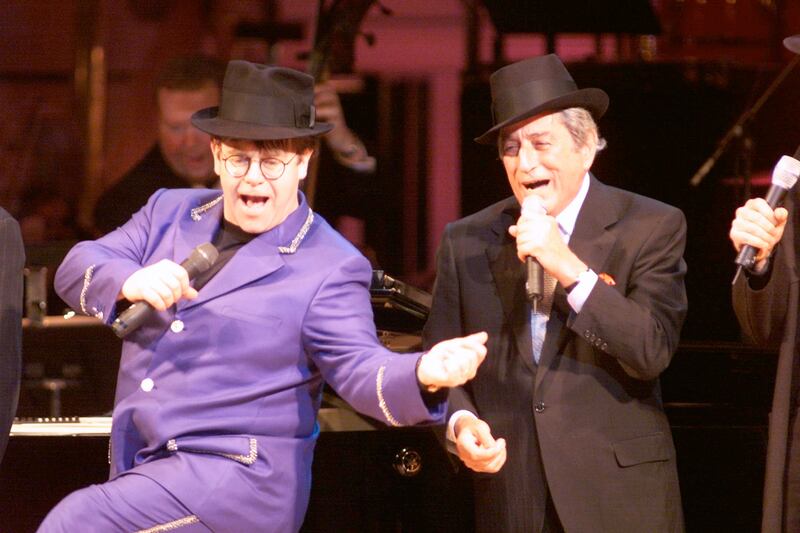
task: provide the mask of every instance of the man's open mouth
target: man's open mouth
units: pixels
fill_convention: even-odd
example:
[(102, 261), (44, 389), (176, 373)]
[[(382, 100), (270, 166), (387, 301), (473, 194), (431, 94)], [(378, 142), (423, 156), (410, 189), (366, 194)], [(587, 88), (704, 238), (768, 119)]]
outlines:
[(255, 207), (263, 205), (268, 201), (267, 197), (258, 196), (250, 195), (240, 195), (241, 201), (248, 207)]
[(543, 180), (539, 180), (523, 184), (529, 190), (533, 190), (537, 188), (545, 186), (549, 183), (550, 179), (547, 179)]

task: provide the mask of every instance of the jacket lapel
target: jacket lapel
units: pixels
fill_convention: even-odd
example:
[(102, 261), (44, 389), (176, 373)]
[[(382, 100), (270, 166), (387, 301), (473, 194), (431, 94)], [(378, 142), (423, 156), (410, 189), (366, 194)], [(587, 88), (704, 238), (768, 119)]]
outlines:
[(601, 272), (617, 238), (609, 229), (620, 219), (623, 207), (618, 198), (609, 187), (590, 175), (590, 186), (578, 216), (574, 230), (569, 243), (570, 249), (585, 263), (597, 273)]
[(195, 205), (191, 206), (188, 212), (182, 214), (178, 223), (179, 228), (175, 235), (172, 260), (180, 265), (192, 252), (197, 246), (212, 241), (220, 225), (222, 214), (222, 196), (220, 191), (209, 191), (210, 194), (199, 197)]
[[(178, 303), (178, 307), (182, 309), (188, 308), (201, 304), (266, 276), (280, 269), (286, 263), (278, 247), (289, 246), (296, 238), (299, 244), (312, 225), (313, 217), (302, 193), (298, 193), (299, 207), (283, 222), (276, 227), (258, 236), (238, 250), (216, 275), (200, 290), (197, 298), (190, 301), (184, 300)], [(180, 263), (189, 255), (196, 246), (212, 240), (219, 226), (223, 211), (223, 202), (214, 200), (220, 193), (216, 193), (212, 200), (195, 208), (186, 216), (182, 217), (179, 230), (175, 240), (175, 261)]]
[[(600, 273), (604, 266), (617, 238), (609, 229), (621, 218), (622, 205), (609, 187), (590, 175), (590, 186), (577, 218), (575, 227), (569, 242), (569, 248), (595, 272)], [(567, 301), (564, 289), (559, 283), (556, 288), (550, 317), (547, 324), (547, 331), (538, 368), (545, 369), (550, 367), (557, 353), (561, 353), (572, 333), (564, 326), (569, 315), (572, 311)], [(537, 386), (541, 381), (544, 372), (537, 373)]]
[(215, 274), (199, 292), (197, 299), (186, 302), (185, 309), (200, 304), (227, 293), (270, 274), (281, 268), (284, 264), (284, 260), (279, 253), (276, 245), (262, 236), (254, 239), (238, 250), (216, 275)]
[(506, 207), (492, 225), (491, 230), (494, 234), (494, 239), (486, 250), (487, 257), (497, 291), (502, 304), (504, 314), (511, 327), (518, 351), (524, 362), (532, 372), (536, 371), (533, 361), (531, 333), (528, 304), (525, 297), (525, 268), (516, 255), (516, 247), (514, 239), (508, 234), (508, 227), (517, 221), (520, 209), (517, 200), (512, 197), (507, 202)]

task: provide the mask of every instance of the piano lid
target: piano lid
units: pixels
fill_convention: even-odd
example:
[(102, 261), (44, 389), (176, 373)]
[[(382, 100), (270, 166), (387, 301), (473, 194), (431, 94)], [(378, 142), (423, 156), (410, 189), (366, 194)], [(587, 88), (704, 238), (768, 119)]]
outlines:
[(377, 329), (405, 332), (418, 332), (422, 330), (431, 308), (432, 296), (428, 293), (389, 276), (382, 270), (374, 270), (370, 288), (371, 299), (375, 316), (375, 322)]

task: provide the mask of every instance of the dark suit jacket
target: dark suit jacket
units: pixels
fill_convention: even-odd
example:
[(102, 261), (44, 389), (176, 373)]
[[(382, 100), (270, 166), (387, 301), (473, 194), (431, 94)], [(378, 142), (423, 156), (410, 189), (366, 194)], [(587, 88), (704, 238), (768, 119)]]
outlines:
[(762, 277), (739, 276), (733, 288), (733, 299), (734, 309), (744, 334), (752, 341), (765, 345), (780, 343), (780, 349), (769, 428), (769, 432), (763, 505), (762, 533), (777, 533), (785, 531), (783, 520), (786, 460), (790, 436), (790, 420), (792, 411), (797, 401), (798, 375), (800, 364), (795, 355), (797, 349), (798, 309), (800, 302), (797, 267), (800, 244), (795, 222), (798, 216), (797, 208), (800, 204), (799, 191), (795, 188), (786, 204), (789, 216), (784, 236), (774, 252), (769, 272)]
[(21, 350), (21, 327), (23, 292), (23, 273), (25, 254), (18, 223), (4, 210), (0, 207), (0, 388), (0, 459), (2, 459), (7, 443), (9, 431), (16, 411), (20, 382)]
[(489, 333), (488, 355), (473, 381), (450, 392), (450, 412), (467, 408), (488, 422), (495, 436), (507, 438), (508, 461), (498, 474), (476, 474), (476, 524), (481, 531), (540, 531), (548, 489), (566, 532), (682, 531), (683, 523), (674, 449), (669, 425), (662, 408), (658, 377), (672, 359), (686, 310), (684, 251), (686, 227), (682, 212), (662, 203), (604, 185), (593, 178), (568, 246), (593, 270), (614, 277), (615, 287), (599, 280), (578, 316), (569, 308), (563, 288), (557, 287), (540, 364), (533, 363), (529, 314), (524, 288), (524, 266), (516, 256), (516, 244), (506, 231), (519, 217), (519, 205), (513, 197), (447, 226), (440, 248), (432, 311), (424, 332), (427, 346), (447, 337), (485, 330)]
[(95, 206), (94, 215), (95, 228), (104, 234), (121, 226), (130, 219), (135, 212), (142, 208), (153, 193), (162, 188), (183, 188), (188, 186), (186, 181), (175, 173), (163, 158), (159, 147), (156, 143), (139, 162), (121, 178), (102, 194)]

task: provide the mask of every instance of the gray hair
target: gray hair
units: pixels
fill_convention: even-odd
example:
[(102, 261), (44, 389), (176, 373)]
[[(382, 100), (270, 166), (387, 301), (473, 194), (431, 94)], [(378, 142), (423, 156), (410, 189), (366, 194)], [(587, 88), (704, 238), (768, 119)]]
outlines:
[(590, 112), (584, 108), (576, 107), (561, 110), (558, 114), (562, 122), (570, 134), (577, 147), (582, 147), (587, 145), (592, 137), (596, 143), (596, 151), (598, 152), (604, 149), (607, 144), (606, 140), (599, 135), (599, 129)]
[[(585, 147), (593, 137), (596, 143), (596, 152), (603, 150), (607, 145), (606, 140), (600, 136), (598, 127), (590, 112), (584, 108), (578, 107), (574, 107), (561, 110), (555, 113), (558, 116), (572, 138), (577, 148)], [(503, 143), (506, 137), (502, 134), (498, 136), (498, 149), (501, 159), (503, 154)]]

